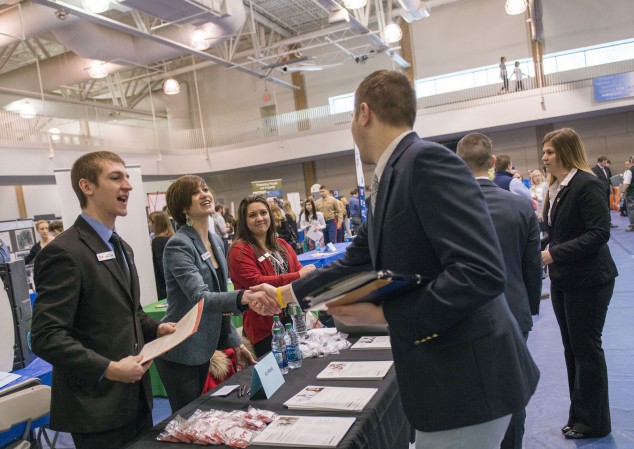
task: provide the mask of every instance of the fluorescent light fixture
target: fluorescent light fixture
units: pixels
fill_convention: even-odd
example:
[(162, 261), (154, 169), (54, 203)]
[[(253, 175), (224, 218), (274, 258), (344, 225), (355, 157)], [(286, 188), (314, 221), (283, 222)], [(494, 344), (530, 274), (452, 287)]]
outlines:
[(329, 13), (328, 19), (328, 23), (330, 24), (343, 21), (349, 22), (350, 20), (349, 13), (347, 9), (343, 8)]
[(508, 15), (516, 15), (524, 13), (527, 7), (527, 3), (526, 0), (507, 0), (505, 6), (505, 10)]
[(365, 7), (367, 3), (367, 0), (344, 0), (344, 6), (348, 9), (359, 9)]
[(50, 128), (48, 131), (49, 135), (52, 142), (58, 142), (61, 140), (60, 131), (58, 128)]
[(26, 119), (31, 119), (36, 117), (36, 112), (34, 107), (30, 102), (25, 100), (20, 107), (19, 112), (20, 117)]
[(208, 40), (204, 31), (200, 28), (196, 28), (192, 33), (191, 38), (191, 47), (195, 49), (200, 51), (208, 49), (212, 43)]
[(85, 11), (92, 13), (101, 13), (107, 11), (109, 8), (109, 0), (82, 0), (82, 6)]
[(399, 25), (394, 23), (390, 23), (385, 27), (384, 32), (384, 38), (385, 42), (389, 44), (399, 42), (402, 38), (402, 31)]
[(105, 61), (94, 60), (91, 64), (88, 73), (91, 78), (97, 79), (104, 78), (108, 76), (108, 72), (105, 66)]
[(180, 85), (178, 81), (176, 79), (172, 78), (166, 78), (163, 84), (163, 92), (167, 95), (175, 95), (179, 93), (180, 91)]

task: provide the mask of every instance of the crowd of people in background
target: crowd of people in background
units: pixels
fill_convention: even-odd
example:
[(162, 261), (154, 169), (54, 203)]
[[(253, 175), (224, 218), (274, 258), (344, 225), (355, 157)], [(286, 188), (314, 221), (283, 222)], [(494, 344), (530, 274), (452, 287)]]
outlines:
[[(314, 265), (301, 266), (297, 255), (354, 237), (364, 223), (362, 204), (357, 188), (350, 191), (350, 200), (321, 185), (317, 201), (310, 195), (303, 202), (298, 216), (289, 202), (252, 193), (241, 200), (235, 220), (224, 205), (216, 202), (204, 178), (184, 174), (167, 188), (165, 210), (150, 212), (148, 221), (158, 299), (169, 299), (165, 318), (161, 324), (143, 313), (139, 303), (140, 289), (132, 248), (115, 232), (115, 219), (127, 215), (127, 198), (132, 190), (122, 158), (112, 152), (95, 152), (80, 157), (73, 166), (70, 176), (83, 213), (66, 233), (60, 222), (38, 221), (35, 226), (40, 238), (24, 261), (35, 262), (35, 275), (40, 287), (33, 320), (33, 351), (53, 365), (54, 384), (51, 427), (71, 432), (78, 448), (110, 447), (113, 440), (122, 445), (152, 425), (148, 369), (138, 354), (144, 343), (174, 332), (174, 325), (201, 299), (205, 305), (197, 333), (154, 361), (174, 412), (202, 395), (209, 371), (210, 358), (216, 349), (232, 349), (239, 367), (251, 364), (270, 350), (273, 313), (288, 321), (283, 308), (316, 285), (354, 270), (381, 269), (410, 270), (437, 278), (453, 268), (442, 259), (448, 254), (460, 262), (466, 283), (435, 282), (405, 295), (405, 300), (379, 306), (368, 303), (330, 309), (337, 318), (390, 324), (398, 381), (418, 386), (403, 401), (410, 421), (417, 427), (417, 447), (438, 441), (440, 431), (463, 431), (478, 424), (487, 442), (475, 447), (520, 449), (524, 430), (525, 408), (540, 375), (525, 346), (539, 303), (543, 267), (547, 265), (553, 306), (561, 334), (569, 383), (570, 410), (561, 431), (568, 440), (601, 437), (611, 432), (606, 366), (600, 338), (618, 272), (609, 251), (613, 186), (621, 182), (622, 209), (630, 218), (626, 232), (634, 231), (634, 167), (628, 158), (623, 175), (613, 177), (607, 156), (600, 156), (591, 170), (582, 141), (572, 128), (548, 132), (542, 140), (542, 168), (530, 170), (524, 180), (507, 154), (494, 155), (489, 137), (473, 133), (459, 141), (457, 155), (442, 146), (420, 139), (413, 131), (415, 97), (408, 80), (397, 72), (377, 71), (358, 88), (352, 130), (367, 163), (377, 164), (369, 225), (396, 211), (398, 200), (414, 209), (402, 222), (382, 221), (386, 228), (374, 229), (390, 242), (380, 247), (379, 267), (368, 250), (379, 237), (362, 231), (343, 260), (317, 273)], [(420, 326), (428, 325), (430, 334), (415, 345), (437, 337), (436, 329), (453, 330), (456, 322), (473, 324), (447, 337), (456, 348), (469, 348), (469, 359), (460, 357), (462, 350), (438, 352), (452, 363), (438, 366), (465, 367), (465, 371), (441, 368), (439, 375), (454, 387), (441, 392), (429, 387), (439, 376), (420, 382), (419, 376), (430, 366), (427, 352), (414, 361), (410, 355), (412, 337), (421, 337)], [(498, 381), (501, 374), (496, 363), (471, 363), (473, 357), (491, 361), (501, 353), (512, 362), (502, 370), (513, 385)], [(369, 87), (373, 83), (384, 83), (404, 101), (387, 103)], [(440, 209), (431, 201), (408, 202), (429, 192), (444, 200)], [(499, 405), (494, 415), (476, 416), (487, 401)], [(463, 395), (481, 388), (483, 397), (466, 405)], [(400, 169), (401, 177), (389, 185), (392, 168), (383, 153)], [(446, 167), (461, 175), (450, 187), (437, 181), (449, 179)], [(229, 317), (243, 315), (243, 335), (239, 334)], [(505, 92), (509, 87), (504, 56), (499, 64)], [(94, 401), (95, 384), (108, 399), (105, 405)], [(522, 89), (522, 71), (515, 62), (516, 91)], [(99, 313), (105, 295), (113, 313)], [(406, 240), (397, 235), (401, 225), (412, 231)], [(447, 220), (422, 222), (435, 214), (446, 214)], [(479, 333), (494, 320), (497, 332)], [(428, 407), (425, 401), (436, 393), (442, 398)], [(426, 176), (411, 176), (418, 163)], [(470, 307), (453, 307), (450, 302), (462, 300)], [(400, 113), (394, 123), (389, 112)], [(82, 379), (67, 375), (81, 371)], [(0, 240), (0, 257), (6, 255)], [(112, 257), (94, 258), (95, 253)]]

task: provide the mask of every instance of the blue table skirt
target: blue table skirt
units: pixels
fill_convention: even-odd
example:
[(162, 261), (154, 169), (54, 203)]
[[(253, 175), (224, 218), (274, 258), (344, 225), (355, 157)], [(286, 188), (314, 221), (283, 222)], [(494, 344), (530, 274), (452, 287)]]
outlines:
[(317, 268), (330, 264), (335, 260), (344, 256), (347, 246), (349, 246), (350, 242), (345, 242), (343, 243), (338, 243), (334, 244), (337, 250), (336, 252), (327, 252), (323, 250), (318, 254), (315, 250), (306, 252), (298, 256), (299, 262), (303, 265), (314, 264)]

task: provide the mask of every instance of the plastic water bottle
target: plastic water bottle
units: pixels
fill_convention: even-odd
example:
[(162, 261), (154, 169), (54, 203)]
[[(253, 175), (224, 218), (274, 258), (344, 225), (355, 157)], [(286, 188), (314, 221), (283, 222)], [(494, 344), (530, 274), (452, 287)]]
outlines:
[(282, 332), (280, 328), (275, 328), (273, 333), (272, 346), (272, 351), (275, 357), (282, 374), (287, 374), (289, 370), (287, 354), (286, 350), (284, 334)]
[(315, 244), (315, 251), (318, 253), (322, 251), (322, 250), (321, 246), (320, 241), (316, 241)]
[(287, 311), (291, 318), (293, 322), (293, 327), (297, 333), (298, 337), (302, 339), (306, 337), (307, 333), (306, 321), (305, 320), (305, 315), (299, 304), (295, 302), (292, 302), (287, 305)]
[(292, 369), (296, 369), (302, 367), (302, 355), (298, 336), (295, 330), (289, 322), (285, 326), (285, 330), (284, 339), (286, 344), (286, 348), (288, 363), (288, 367)]
[(278, 315), (274, 315), (273, 318), (272, 333), (273, 335), (276, 328), (280, 330), (282, 335), (283, 335), (285, 331), (285, 327), (284, 326), (280, 320), (280, 318)]

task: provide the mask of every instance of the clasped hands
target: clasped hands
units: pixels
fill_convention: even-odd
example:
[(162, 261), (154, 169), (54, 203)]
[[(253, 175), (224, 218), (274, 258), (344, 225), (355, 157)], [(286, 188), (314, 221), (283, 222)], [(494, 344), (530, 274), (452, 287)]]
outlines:
[[(349, 325), (358, 324), (386, 324), (386, 321), (382, 306), (368, 302), (361, 302), (354, 304), (327, 308), (327, 313), (338, 318), (342, 322)], [(251, 287), (251, 291), (265, 293), (270, 301), (277, 303), (277, 288), (266, 283)], [(284, 298), (283, 300), (287, 305), (291, 300), (290, 286), (281, 287), (280, 295)]]
[[(272, 298), (263, 290), (256, 290), (260, 285), (252, 288), (249, 290), (245, 290), (241, 301), (242, 305), (248, 305), (251, 310), (261, 315), (270, 316), (281, 313), (281, 309), (275, 297), (275, 289)], [(260, 284), (264, 286), (269, 284)], [(269, 287), (274, 289), (274, 287), (270, 286)]]

